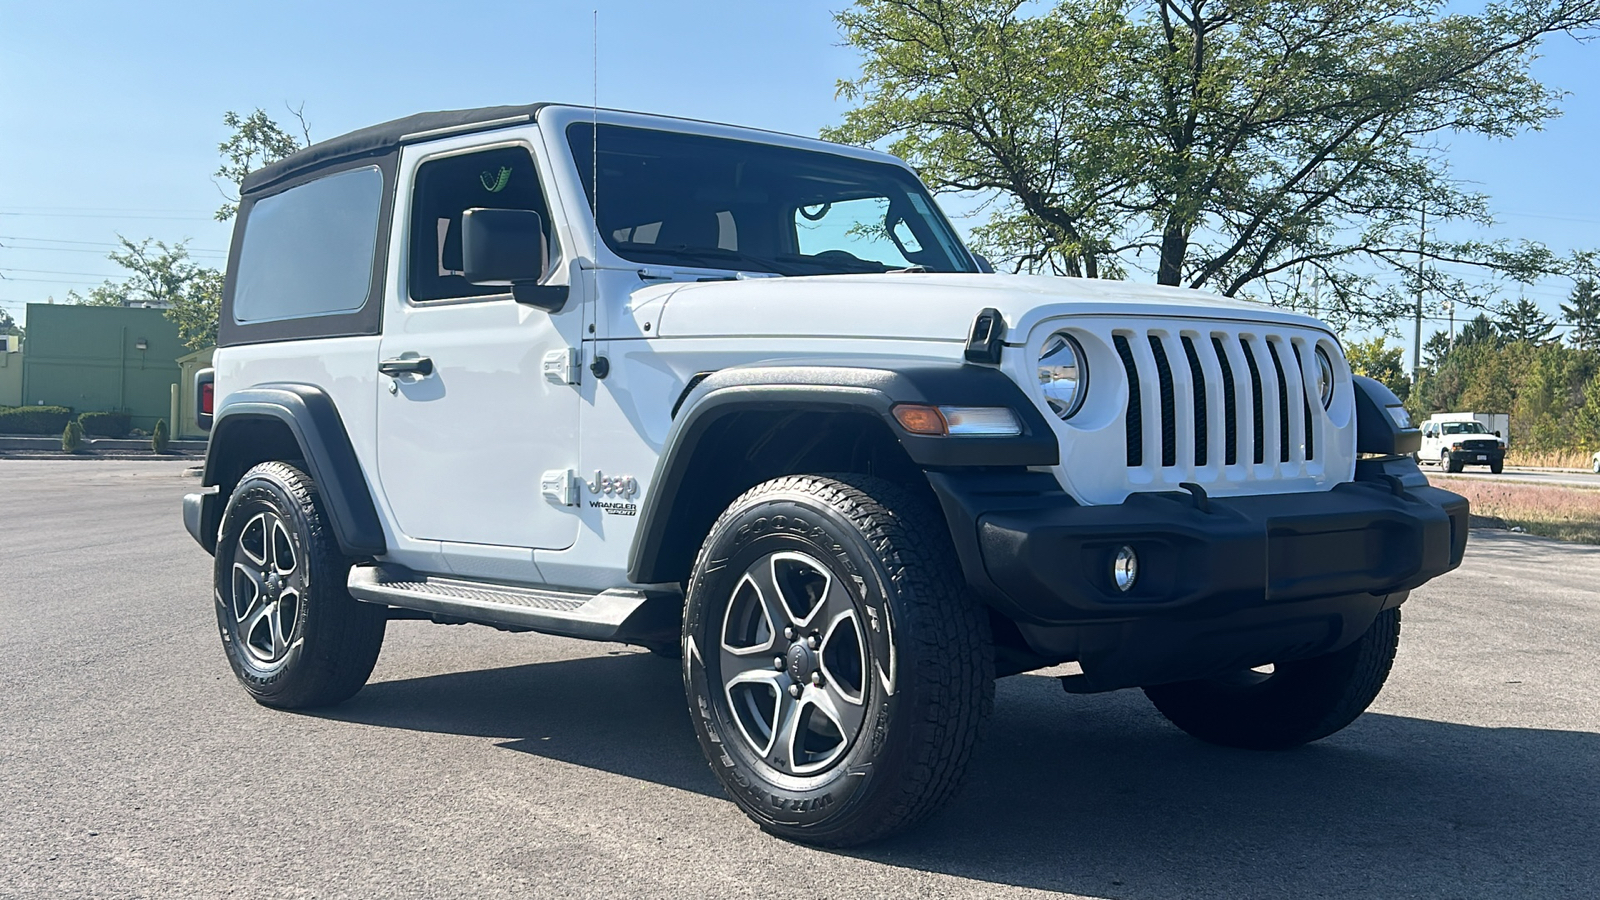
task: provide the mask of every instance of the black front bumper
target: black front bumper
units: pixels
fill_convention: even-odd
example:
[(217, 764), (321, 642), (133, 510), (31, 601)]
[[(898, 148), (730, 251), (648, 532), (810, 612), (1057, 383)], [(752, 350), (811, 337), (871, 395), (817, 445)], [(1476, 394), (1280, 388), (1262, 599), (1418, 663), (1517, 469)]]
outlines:
[(1505, 452), (1504, 448), (1495, 448), (1491, 449), (1474, 449), (1452, 450), (1447, 452), (1448, 458), (1453, 462), (1469, 465), (1484, 465), (1494, 463), (1503, 463)]
[[(968, 581), (991, 606), (1018, 625), (1023, 636), (1043, 655), (1083, 661), (1086, 674), (1097, 657), (1102, 682), (1135, 684), (1178, 679), (1259, 656), (1257, 663), (1329, 652), (1357, 637), (1382, 608), (1403, 602), (1407, 591), (1460, 565), (1467, 537), (1468, 503), (1463, 497), (1429, 486), (1411, 458), (1362, 461), (1355, 481), (1326, 491), (1217, 499), (1179, 492), (1133, 494), (1121, 505), (1081, 506), (1064, 493), (1051, 475), (1042, 473), (929, 473), (951, 528)], [(1119, 591), (1113, 582), (1112, 559), (1126, 545), (1138, 555), (1139, 576), (1130, 591)]]

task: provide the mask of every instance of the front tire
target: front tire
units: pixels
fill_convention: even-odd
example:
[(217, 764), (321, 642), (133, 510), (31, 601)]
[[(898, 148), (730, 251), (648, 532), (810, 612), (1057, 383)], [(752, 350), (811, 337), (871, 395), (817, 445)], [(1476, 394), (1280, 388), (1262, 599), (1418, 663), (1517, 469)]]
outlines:
[(267, 462), (250, 469), (234, 489), (223, 514), (215, 558), (215, 608), (224, 650), (237, 679), (257, 702), (270, 707), (296, 709), (333, 705), (351, 697), (365, 684), (380, 652), (386, 623), (385, 609), (353, 599), (346, 590), (350, 561), (340, 555), (312, 479), (300, 469), (282, 462)]
[(1449, 453), (1446, 451), (1441, 453), (1440, 467), (1451, 473), (1459, 473), (1463, 471), (1465, 463), (1456, 461), (1451, 458)]
[(1502, 474), (1504, 466), (1503, 460), (1499, 460), (1497, 461), (1492, 461), (1489, 467), (1492, 474)]
[(765, 830), (785, 838), (837, 848), (872, 841), (914, 825), (940, 809), (955, 793), (993, 702), (993, 659), (987, 616), (967, 594), (944, 523), (931, 503), (889, 482), (870, 477), (801, 475), (769, 481), (738, 498), (714, 524), (698, 556), (684, 611), (684, 674), (695, 730), (712, 769), (738, 805)]
[(1290, 749), (1329, 736), (1353, 722), (1376, 698), (1387, 678), (1397, 651), (1401, 619), (1399, 607), (1383, 611), (1365, 633), (1348, 647), (1321, 657), (1277, 664), (1269, 675), (1251, 669), (1225, 677), (1145, 687), (1145, 694), (1168, 720), (1195, 738), (1223, 746), (1259, 750)]

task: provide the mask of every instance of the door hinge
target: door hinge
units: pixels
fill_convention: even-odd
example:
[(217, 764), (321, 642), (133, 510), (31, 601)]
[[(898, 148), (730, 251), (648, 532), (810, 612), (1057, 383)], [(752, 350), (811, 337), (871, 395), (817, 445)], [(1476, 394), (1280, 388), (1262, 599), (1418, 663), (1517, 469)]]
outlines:
[(571, 469), (545, 471), (541, 478), (541, 491), (544, 497), (562, 506), (576, 506), (578, 502), (578, 486), (580, 482)]
[(548, 351), (543, 358), (543, 372), (548, 381), (558, 384), (574, 385), (579, 383), (580, 375), (580, 351), (574, 347)]

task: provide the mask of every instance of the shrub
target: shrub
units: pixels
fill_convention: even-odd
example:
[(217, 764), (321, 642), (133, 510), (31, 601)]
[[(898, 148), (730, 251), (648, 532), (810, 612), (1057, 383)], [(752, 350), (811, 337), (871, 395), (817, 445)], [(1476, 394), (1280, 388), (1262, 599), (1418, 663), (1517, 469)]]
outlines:
[(81, 425), (75, 420), (68, 422), (64, 428), (61, 440), (62, 451), (69, 453), (76, 453), (81, 449), (84, 442), (84, 433)]
[(169, 440), (169, 434), (168, 427), (164, 419), (159, 419), (154, 428), (151, 441), (151, 447), (154, 452), (159, 453), (163, 453), (167, 451)]
[(0, 434), (39, 435), (50, 435), (61, 434), (72, 416), (72, 410), (66, 407), (52, 406), (29, 406), (0, 410)]
[(78, 417), (78, 421), (86, 435), (114, 438), (123, 438), (128, 436), (131, 426), (131, 415), (124, 412), (85, 412)]

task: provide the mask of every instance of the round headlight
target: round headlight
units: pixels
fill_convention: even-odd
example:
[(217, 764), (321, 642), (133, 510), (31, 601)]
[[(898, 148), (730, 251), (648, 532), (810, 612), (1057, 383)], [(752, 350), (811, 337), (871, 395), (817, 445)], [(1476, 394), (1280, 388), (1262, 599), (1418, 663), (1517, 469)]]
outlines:
[(1078, 412), (1083, 404), (1087, 389), (1088, 375), (1085, 357), (1081, 347), (1075, 339), (1065, 332), (1056, 332), (1045, 340), (1038, 362), (1038, 374), (1041, 390), (1052, 411), (1063, 420), (1068, 419)]
[(1317, 388), (1321, 402), (1325, 409), (1330, 408), (1334, 392), (1334, 368), (1331, 360), (1324, 349), (1318, 347), (1315, 352), (1317, 368)]

